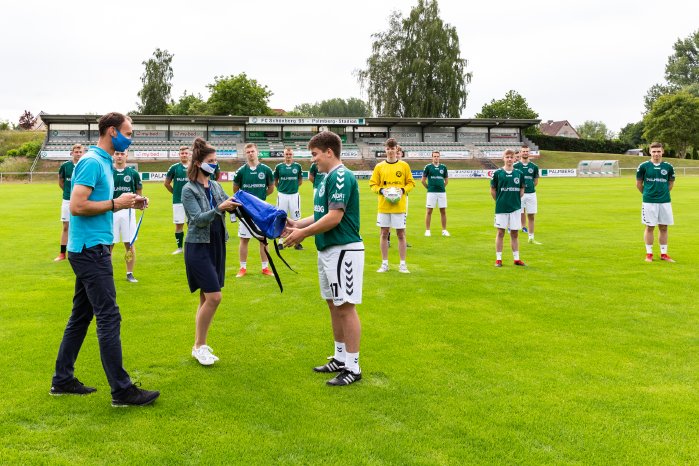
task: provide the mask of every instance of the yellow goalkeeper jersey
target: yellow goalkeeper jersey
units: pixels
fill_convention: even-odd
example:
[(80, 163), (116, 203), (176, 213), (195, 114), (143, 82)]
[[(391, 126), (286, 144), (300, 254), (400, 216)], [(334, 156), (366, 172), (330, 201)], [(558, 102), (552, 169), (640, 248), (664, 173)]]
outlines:
[[(399, 160), (392, 163), (384, 161), (375, 166), (370, 182), (370, 188), (374, 193), (379, 194), (378, 199), (378, 213), (402, 213), (406, 212), (406, 196), (415, 186), (415, 184), (410, 167), (405, 161)], [(397, 203), (393, 204), (386, 200), (384, 196), (380, 194), (380, 189), (393, 187), (405, 189), (405, 193)]]

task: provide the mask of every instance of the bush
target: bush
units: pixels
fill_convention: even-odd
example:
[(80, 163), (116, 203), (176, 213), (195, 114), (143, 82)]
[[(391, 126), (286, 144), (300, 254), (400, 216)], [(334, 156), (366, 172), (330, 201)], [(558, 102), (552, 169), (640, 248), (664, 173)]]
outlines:
[[(17, 151), (19, 156), (34, 157), (37, 155), (40, 150), (42, 145), (42, 141), (28, 141), (21, 145)], [(7, 154), (9, 155), (10, 150)]]
[(602, 140), (580, 139), (550, 136), (538, 134), (527, 135), (527, 137), (543, 150), (579, 152), (609, 153), (622, 154), (633, 147), (627, 143), (616, 140)]

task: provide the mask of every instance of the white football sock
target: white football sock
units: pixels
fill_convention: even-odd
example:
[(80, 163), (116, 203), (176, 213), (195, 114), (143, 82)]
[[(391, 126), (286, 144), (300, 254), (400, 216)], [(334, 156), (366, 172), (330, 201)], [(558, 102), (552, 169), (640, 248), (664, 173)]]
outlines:
[(246, 262), (242, 262), (241, 260), (240, 264), (240, 268), (246, 268), (247, 264)]
[(515, 261), (518, 260), (519, 260), (519, 251), (513, 251), (513, 257)]
[(345, 368), (356, 374), (360, 372), (358, 361), (359, 357), (359, 352), (355, 353), (346, 352)]
[(652, 254), (653, 252), (653, 246), (651, 243), (650, 245), (646, 244), (645, 246), (646, 248), (646, 253), (648, 254)]
[(498, 260), (502, 260), (502, 252), (496, 252), (496, 259)]
[(343, 342), (339, 342), (335, 341), (334, 343), (335, 347), (334, 359), (341, 362), (345, 362), (346, 358), (346, 352), (345, 343)]
[(663, 245), (661, 244), (660, 246), (661, 254), (667, 254), (668, 246), (667, 244)]
[(388, 260), (382, 260), (382, 265), (388, 266)]
[(261, 265), (262, 269), (264, 269), (268, 267), (268, 262), (263, 261), (262, 263), (261, 261)]

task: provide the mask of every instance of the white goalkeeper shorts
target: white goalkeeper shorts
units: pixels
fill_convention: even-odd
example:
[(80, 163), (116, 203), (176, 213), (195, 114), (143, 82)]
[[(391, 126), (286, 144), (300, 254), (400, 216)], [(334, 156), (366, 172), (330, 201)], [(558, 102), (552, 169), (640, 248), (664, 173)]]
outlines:
[(377, 226), (384, 228), (405, 229), (407, 221), (407, 213), (378, 213), (377, 218)]
[(339, 306), (345, 303), (360, 304), (362, 299), (364, 260), (364, 246), (362, 242), (356, 242), (343, 245), (331, 246), (318, 252), (318, 272), (321, 296), (326, 300), (332, 300), (334, 305)]

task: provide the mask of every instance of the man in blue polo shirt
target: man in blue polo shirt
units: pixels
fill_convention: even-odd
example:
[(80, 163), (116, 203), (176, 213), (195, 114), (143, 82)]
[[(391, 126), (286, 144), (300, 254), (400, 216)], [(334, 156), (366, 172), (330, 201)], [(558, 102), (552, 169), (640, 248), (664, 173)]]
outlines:
[(130, 146), (133, 129), (130, 118), (120, 113), (108, 113), (98, 120), (99, 138), (97, 146), (91, 146), (75, 167), (72, 179), (72, 190), (70, 200), (70, 228), (67, 248), (69, 261), (76, 276), (72, 313), (66, 326), (57, 357), (55, 373), (52, 380), (51, 395), (87, 395), (96, 391), (93, 387), (84, 386), (74, 375), (74, 365), (93, 316), (97, 319), (97, 333), (102, 364), (111, 388), (112, 406), (119, 407), (148, 405), (159, 396), (159, 392), (140, 389), (133, 383), (122, 365), (122, 351), (120, 337), (121, 316), (117, 305), (110, 249), (113, 239), (113, 212), (130, 208), (144, 209), (148, 200), (134, 193), (126, 193), (113, 200), (114, 183), (112, 172), (112, 157), (115, 151), (123, 152)]

